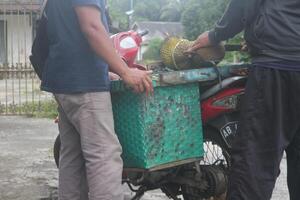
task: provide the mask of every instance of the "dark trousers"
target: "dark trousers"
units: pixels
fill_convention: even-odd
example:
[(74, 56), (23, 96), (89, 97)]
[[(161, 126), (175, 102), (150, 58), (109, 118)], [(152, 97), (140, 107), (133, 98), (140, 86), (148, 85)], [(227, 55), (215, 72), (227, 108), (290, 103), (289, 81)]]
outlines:
[(235, 139), (232, 151), (232, 170), (230, 174), (227, 199), (230, 200), (269, 200), (272, 195), (276, 180), (280, 172), (280, 164), (285, 150), (287, 155), (288, 175), (288, 184), (291, 200), (300, 200), (300, 72), (285, 71), (267, 68), (257, 67), (253, 67), (250, 71), (244, 102), (242, 109), (239, 129)]

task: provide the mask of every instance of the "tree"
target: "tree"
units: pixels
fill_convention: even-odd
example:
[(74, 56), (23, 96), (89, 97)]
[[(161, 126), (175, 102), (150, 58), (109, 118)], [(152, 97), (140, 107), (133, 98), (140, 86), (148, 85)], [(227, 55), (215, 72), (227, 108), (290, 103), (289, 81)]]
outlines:
[(108, 0), (109, 13), (112, 20), (112, 21), (116, 21), (118, 22), (121, 29), (126, 30), (128, 25), (128, 21), (127, 17), (125, 13), (130, 9), (130, 6), (128, 0)]
[[(172, 21), (172, 22), (176, 21), (180, 21), (184, 3), (187, 0), (134, 0), (134, 13), (133, 17), (135, 21)], [(118, 21), (122, 28), (127, 27), (128, 23), (126, 14), (126, 11), (130, 10), (130, 0), (108, 0), (109, 8), (111, 17), (114, 21)]]
[[(224, 59), (223, 63), (235, 63), (248, 62), (250, 61), (250, 57), (249, 53), (245, 52), (228, 52), (226, 55), (225, 59)], [(243, 33), (241, 33), (239, 34), (233, 38), (227, 41), (227, 44), (242, 44), (244, 41)]]
[(164, 6), (168, 4), (168, 0), (140, 0), (136, 1), (134, 8), (135, 11), (134, 16), (136, 20), (143, 20), (156, 21), (160, 21), (160, 17), (161, 11)]
[(171, 0), (163, 7), (162, 7), (160, 15), (160, 20), (163, 21), (179, 22), (181, 19), (181, 17), (183, 9), (183, 1)]
[(163, 40), (159, 38), (155, 38), (151, 40), (150, 39), (148, 47), (146, 51), (143, 55), (143, 58), (146, 60), (152, 60), (150, 61), (156, 60), (160, 58), (160, 49), (163, 42)]
[(208, 30), (212, 29), (216, 21), (221, 18), (222, 15), (225, 10), (228, 0), (188, 0), (185, 4), (184, 9), (181, 20), (183, 25), (185, 29), (185, 33), (188, 38), (192, 40), (196, 39), (197, 36), (201, 33)]

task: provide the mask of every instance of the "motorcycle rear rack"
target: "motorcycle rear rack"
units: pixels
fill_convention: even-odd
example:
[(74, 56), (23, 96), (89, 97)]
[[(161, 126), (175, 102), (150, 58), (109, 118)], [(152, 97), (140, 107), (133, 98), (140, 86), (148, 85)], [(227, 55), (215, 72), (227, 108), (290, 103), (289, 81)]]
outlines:
[(192, 159), (188, 159), (174, 162), (161, 165), (157, 166), (154, 167), (149, 169), (133, 168), (126, 168), (125, 166), (124, 171), (127, 172), (149, 172), (158, 171), (166, 169), (180, 166), (188, 164), (197, 162), (202, 160), (202, 158), (190, 158)]

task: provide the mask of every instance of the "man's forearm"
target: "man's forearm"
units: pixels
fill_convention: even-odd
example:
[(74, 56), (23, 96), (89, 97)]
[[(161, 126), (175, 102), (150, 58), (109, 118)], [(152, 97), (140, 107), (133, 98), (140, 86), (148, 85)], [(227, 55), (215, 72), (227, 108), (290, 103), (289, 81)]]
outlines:
[[(82, 32), (84, 33), (91, 47), (97, 55), (102, 58), (106, 62), (107, 62), (110, 67), (111, 71), (116, 73), (121, 76), (122, 76), (129, 70), (126, 64), (120, 57), (117, 53), (111, 42), (108, 34), (106, 30), (101, 21), (100, 12), (96, 8), (92, 7), (79, 7), (75, 9), (78, 16)], [(86, 15), (90, 15), (87, 18)], [(92, 18), (93, 20), (89, 20)]]
[(116, 52), (115, 48), (113, 48), (113, 44), (112, 44), (108, 35), (104, 27), (95, 27), (90, 29), (93, 29), (85, 32), (87, 33), (85, 33), (90, 45), (96, 54), (108, 63), (109, 66), (111, 71), (116, 73), (121, 76), (126, 72), (128, 67), (125, 63)]
[(117, 53), (102, 22), (101, 17), (101, 5), (100, 8), (97, 4), (93, 6), (89, 5), (85, 5), (75, 6), (75, 11), (77, 15), (79, 24), (82, 32), (86, 37), (89, 44), (93, 51), (101, 58), (110, 66), (110, 70), (121, 76), (125, 84), (126, 84), (130, 87), (132, 87), (135, 92), (144, 92), (144, 91), (148, 94), (153, 92), (152, 79), (148, 76), (153, 72), (149, 71), (136, 70), (130, 69)]
[(226, 11), (221, 19), (216, 25), (216, 26), (213, 30), (209, 32), (209, 36), (211, 43), (215, 44), (233, 37), (244, 29), (245, 23), (245, 10), (247, 5), (246, 1), (249, 1), (247, 0), (231, 0), (231, 1), (228, 6)]

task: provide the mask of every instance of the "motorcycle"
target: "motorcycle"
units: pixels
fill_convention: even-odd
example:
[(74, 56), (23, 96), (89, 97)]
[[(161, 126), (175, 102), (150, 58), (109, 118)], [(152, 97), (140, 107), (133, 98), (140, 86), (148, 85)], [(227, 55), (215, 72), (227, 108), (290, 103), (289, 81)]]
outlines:
[[(229, 66), (221, 68), (216, 67), (212, 67), (208, 69), (203, 69), (203, 72), (213, 73), (216, 78), (199, 82), (199, 87), (201, 98), (199, 105), (201, 107), (202, 117), (204, 144), (205, 153), (203, 158), (200, 162), (196, 162), (174, 166), (170, 166), (167, 168), (155, 170), (146, 170), (144, 171), (124, 168), (123, 173), (123, 183), (128, 185), (135, 195), (131, 200), (139, 200), (147, 191), (159, 189), (169, 197), (175, 200), (179, 200), (182, 196), (184, 200), (201, 200), (208, 199), (212, 197), (216, 199), (225, 197), (226, 192), (228, 172), (231, 166), (230, 153), (233, 138), (236, 133), (238, 125), (240, 107), (244, 94), (246, 78), (245, 70), (247, 69), (248, 65), (240, 65), (238, 66)], [(138, 32), (132, 29), (132, 31), (124, 32), (113, 35), (111, 39), (118, 53), (131, 68), (145, 69), (144, 67), (135, 63), (136, 58), (142, 43), (142, 37), (149, 33), (146, 31)], [(58, 135), (54, 145), (54, 157), (58, 167), (59, 164), (60, 139)]]

